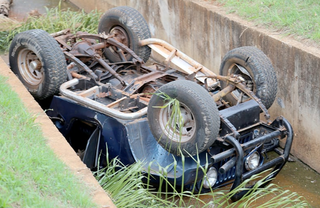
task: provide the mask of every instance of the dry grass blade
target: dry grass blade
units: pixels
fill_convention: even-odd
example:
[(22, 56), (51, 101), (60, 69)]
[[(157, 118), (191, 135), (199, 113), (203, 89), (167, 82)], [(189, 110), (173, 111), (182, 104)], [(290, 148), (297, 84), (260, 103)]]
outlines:
[(2, 15), (0, 15), (0, 31), (9, 31), (14, 29), (22, 25), (21, 24), (21, 23), (17, 21), (6, 17)]

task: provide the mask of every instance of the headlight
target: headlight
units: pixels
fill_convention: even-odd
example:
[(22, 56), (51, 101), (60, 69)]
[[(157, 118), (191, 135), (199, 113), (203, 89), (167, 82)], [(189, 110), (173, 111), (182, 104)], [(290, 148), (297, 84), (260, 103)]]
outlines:
[(256, 169), (259, 165), (260, 159), (260, 154), (257, 152), (255, 152), (253, 153), (249, 156), (246, 158), (245, 163), (245, 167), (248, 171)]
[(210, 167), (203, 179), (203, 187), (209, 189), (209, 188), (214, 186), (217, 180), (217, 175), (218, 177), (217, 171), (214, 167)]

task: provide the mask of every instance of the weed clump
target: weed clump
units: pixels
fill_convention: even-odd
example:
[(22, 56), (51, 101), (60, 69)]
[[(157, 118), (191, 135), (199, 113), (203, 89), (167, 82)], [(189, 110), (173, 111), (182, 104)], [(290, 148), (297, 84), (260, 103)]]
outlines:
[(73, 11), (69, 10), (62, 11), (60, 7), (50, 9), (46, 9), (46, 14), (42, 15), (37, 15), (29, 16), (25, 22), (10, 21), (10, 24), (6, 24), (7, 26), (3, 25), (1, 19), (0, 38), (0, 52), (3, 53), (7, 52), (11, 41), (15, 35), (21, 32), (34, 29), (41, 29), (47, 31), (49, 34), (70, 28), (69, 29), (74, 32), (81, 31), (91, 33), (97, 33), (97, 27), (100, 17), (102, 13), (95, 10), (88, 13), (83, 12), (85, 11)]

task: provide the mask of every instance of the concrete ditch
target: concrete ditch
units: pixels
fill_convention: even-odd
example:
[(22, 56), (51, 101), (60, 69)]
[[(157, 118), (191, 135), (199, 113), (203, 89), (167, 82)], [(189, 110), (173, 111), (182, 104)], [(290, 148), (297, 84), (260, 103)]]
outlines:
[(36, 116), (35, 122), (39, 124), (42, 130), (43, 134), (47, 141), (48, 146), (52, 149), (59, 159), (65, 163), (74, 174), (78, 177), (81, 182), (85, 184), (89, 191), (93, 201), (95, 203), (100, 207), (105, 208), (114, 208), (116, 207), (106, 192), (102, 188), (92, 174), (92, 173), (80, 159), (71, 147), (63, 136), (54, 125), (38, 104), (31, 95), (26, 89), (20, 81), (9, 68), (8, 66), (2, 58), (0, 58), (0, 75), (8, 78), (7, 82), (16, 93), (17, 93), (27, 109), (28, 109), (29, 113)]
[(320, 50), (315, 47), (306, 45), (276, 32), (271, 32), (262, 28), (258, 28), (252, 23), (242, 20), (235, 15), (226, 13), (223, 8), (213, 5), (210, 1), (200, 0), (165, 0), (157, 1), (135, 0), (94, 0), (89, 4), (84, 0), (71, 0), (71, 2), (88, 12), (94, 9), (105, 11), (113, 7), (120, 6), (129, 6), (134, 8), (141, 12), (148, 22), (153, 37), (162, 39), (170, 43), (200, 63), (217, 73), (222, 59), (226, 52), (236, 47), (245, 46), (255, 46), (264, 51), (271, 60), (277, 73), (278, 81), (278, 92), (276, 100), (270, 110), (271, 115), (274, 117), (282, 115), (288, 119), (292, 125), (295, 131), (295, 137), (292, 152), (295, 156), (307, 164), (318, 172), (320, 172), (320, 163), (316, 161), (320, 156), (320, 140), (317, 135), (320, 135), (320, 128), (317, 127), (320, 122), (320, 99), (319, 95), (320, 89), (320, 74), (318, 71), (320, 64)]
[[(270, 58), (277, 72), (279, 85), (277, 101), (271, 108), (271, 114), (275, 116), (284, 115), (292, 124), (296, 133), (295, 141), (292, 153), (320, 173), (320, 165), (316, 160), (320, 155), (317, 150), (320, 146), (320, 141), (316, 136), (320, 131), (317, 127), (320, 120), (320, 101), (318, 96), (312, 96), (319, 93), (319, 84), (320, 76), (316, 69), (320, 63), (320, 52), (317, 48), (305, 46), (301, 43), (256, 27), (250, 23), (242, 20), (233, 15), (227, 14), (218, 7), (213, 6), (206, 1), (186, 0), (173, 0), (151, 1), (138, 0), (134, 1), (124, 0), (95, 0), (89, 5), (83, 0), (70, 0), (87, 11), (98, 8), (105, 11), (115, 6), (130, 6), (135, 8), (143, 14), (149, 23), (153, 36), (168, 41), (187, 54), (217, 73), (223, 56), (230, 49), (246, 45), (254, 45), (264, 51)], [(23, 100), (31, 100), (26, 102), (31, 113), (39, 115), (36, 122), (41, 123), (45, 138), (49, 138), (48, 143), (54, 150), (61, 160), (65, 162), (75, 174), (85, 181), (92, 190), (92, 195), (95, 202), (102, 207), (114, 207), (111, 201), (93, 177), (89, 169), (83, 164), (64, 139), (31, 96), (2, 60), (0, 59), (0, 74), (9, 78), (8, 82)], [(71, 161), (65, 161), (70, 155)], [(61, 149), (61, 144), (67, 145)], [(57, 130), (53, 135), (52, 129)], [(84, 2), (82, 7), (80, 2)]]

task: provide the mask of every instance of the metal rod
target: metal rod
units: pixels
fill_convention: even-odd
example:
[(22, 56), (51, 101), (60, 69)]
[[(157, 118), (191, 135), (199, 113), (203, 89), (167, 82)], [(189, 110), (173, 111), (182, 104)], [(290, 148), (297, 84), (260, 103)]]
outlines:
[(243, 180), (242, 173), (243, 175), (243, 168), (244, 152), (238, 140), (231, 136), (227, 136), (225, 140), (225, 141), (233, 146), (236, 152), (237, 157), (236, 162), (235, 177), (234, 182), (231, 188), (231, 191), (241, 184)]
[(220, 167), (219, 172), (219, 173), (223, 174), (227, 172), (229, 170), (236, 164), (237, 159), (238, 158), (234, 157), (231, 159), (222, 166)]
[(64, 29), (66, 30), (62, 30), (55, 33), (51, 33), (50, 35), (55, 38), (55, 37), (68, 34), (70, 31), (70, 29)]
[(89, 73), (92, 78), (96, 80), (97, 78), (98, 80), (98, 76), (86, 65), (80, 60), (72, 54), (68, 52), (65, 51), (64, 54), (70, 59), (83, 69), (88, 73)]
[(127, 113), (121, 112), (117, 110), (109, 108), (102, 104), (98, 102), (92, 100), (88, 98), (79, 96), (75, 93), (67, 89), (78, 84), (80, 80), (76, 79), (73, 79), (69, 81), (64, 83), (60, 86), (60, 92), (62, 95), (83, 105), (85, 105), (99, 112), (109, 116), (124, 120), (131, 120), (139, 118), (147, 114), (147, 107), (144, 108), (136, 112), (132, 113)]
[(294, 135), (293, 132), (293, 130), (290, 124), (285, 118), (281, 117), (279, 119), (282, 124), (286, 129), (287, 131), (287, 137), (284, 149), (284, 151), (283, 155), (279, 156), (283, 158), (283, 162), (276, 165), (273, 171), (265, 180), (266, 181), (271, 179), (275, 177), (280, 171), (286, 163), (288, 160), (292, 144)]
[[(165, 41), (164, 41), (160, 39), (152, 38), (148, 38), (150, 39), (145, 39), (140, 41), (140, 46), (145, 46), (147, 45), (154, 50), (154, 47), (151, 46), (157, 46), (157, 45), (162, 47), (169, 51), (168, 57), (169, 55), (170, 57), (170, 52), (175, 51), (174, 55), (178, 57), (178, 58), (182, 60), (189, 65), (188, 67), (184, 67), (185, 65), (180, 62), (177, 66), (187, 74), (197, 73), (198, 76), (196, 76), (197, 79), (202, 82), (204, 81), (206, 76), (216, 76), (216, 74), (212, 71), (207, 68), (188, 56)], [(217, 86), (219, 82), (217, 80), (213, 79), (207, 79), (209, 87), (213, 87)], [(172, 58), (172, 64), (173, 62), (173, 58)], [(199, 74), (198, 71), (202, 73)]]
[(249, 172), (243, 174), (243, 180), (245, 180), (251, 177), (251, 176), (261, 172), (270, 168), (276, 165), (281, 164), (285, 161), (284, 157), (278, 157), (264, 164)]
[(125, 86), (127, 85), (125, 81), (120, 77), (118, 73), (111, 68), (99, 55), (96, 55), (95, 58), (102, 66), (112, 74), (115, 78), (119, 80), (122, 85)]
[(228, 85), (227, 87), (217, 93), (212, 96), (213, 97), (215, 102), (219, 101), (221, 98), (225, 96), (231, 92), (235, 89), (235, 86), (233, 85)]
[(154, 44), (160, 45), (164, 47), (170, 51), (172, 51), (176, 50), (176, 55), (180, 58), (184, 60), (195, 68), (195, 69), (200, 68), (201, 68), (201, 72), (202, 72), (206, 75), (215, 75), (215, 73), (202, 65), (191, 58), (179, 50), (178, 50), (170, 44), (160, 39), (152, 38), (148, 38), (150, 39), (141, 40), (140, 43), (141, 46), (147, 45)]
[[(241, 145), (244, 151), (248, 149), (257, 145), (258, 144), (267, 142), (274, 138), (279, 136), (281, 135), (281, 131), (279, 130), (277, 130), (268, 134), (255, 139), (245, 143)], [(235, 147), (215, 155), (211, 157), (213, 163), (216, 163), (223, 160), (223, 159), (234, 156), (236, 153)]]

